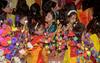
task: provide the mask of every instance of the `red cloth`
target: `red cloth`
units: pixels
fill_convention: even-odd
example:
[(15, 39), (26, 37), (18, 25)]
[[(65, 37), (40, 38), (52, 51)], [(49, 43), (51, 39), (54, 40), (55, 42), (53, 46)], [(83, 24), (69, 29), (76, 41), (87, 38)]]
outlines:
[(41, 39), (43, 39), (45, 37), (41, 35), (39, 36), (33, 36), (32, 39), (33, 37), (32, 44), (33, 45), (37, 43), (40, 43)]
[(87, 25), (92, 18), (92, 17), (88, 10), (82, 11), (81, 9), (79, 12), (79, 19), (82, 24)]
[(74, 41), (70, 41), (69, 46), (70, 44), (70, 51), (71, 49), (70, 56), (73, 57), (77, 57), (77, 53), (75, 52), (77, 52), (77, 48), (75, 42)]
[(73, 37), (71, 36), (75, 36), (75, 33), (71, 31), (68, 33), (68, 36)]
[(38, 60), (37, 63), (45, 63), (43, 61), (42, 50), (39, 52)]

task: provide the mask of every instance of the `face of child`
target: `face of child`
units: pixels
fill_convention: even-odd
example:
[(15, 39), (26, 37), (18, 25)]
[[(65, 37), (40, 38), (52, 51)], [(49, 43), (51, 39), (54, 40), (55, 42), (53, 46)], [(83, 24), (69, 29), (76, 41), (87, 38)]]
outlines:
[(44, 25), (40, 25), (40, 26), (37, 31), (38, 31), (38, 32), (40, 35), (43, 34), (44, 31), (43, 26)]
[(2, 9), (4, 12), (8, 13), (12, 13), (12, 9), (13, 10), (8, 4), (6, 7)]
[(56, 11), (60, 9), (61, 8), (57, 5), (59, 4), (57, 3), (54, 9)]
[(76, 20), (76, 14), (74, 14), (69, 18), (71, 23), (74, 23)]
[(48, 22), (52, 21), (53, 17), (51, 13), (49, 12), (45, 18), (45, 21)]

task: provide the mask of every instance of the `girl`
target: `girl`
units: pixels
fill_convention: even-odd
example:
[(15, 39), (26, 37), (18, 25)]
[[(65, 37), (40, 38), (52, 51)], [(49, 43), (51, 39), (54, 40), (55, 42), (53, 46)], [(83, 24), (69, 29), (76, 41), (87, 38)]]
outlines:
[(28, 20), (30, 21), (28, 23), (29, 31), (30, 35), (31, 33), (32, 35), (35, 30), (35, 26), (41, 23), (45, 23), (42, 21), (42, 17), (40, 13), (40, 6), (36, 3), (35, 3), (31, 5), (29, 15)]
[[(32, 40), (31, 45), (34, 47), (30, 48), (27, 48), (30, 50), (27, 50), (26, 61), (28, 63), (48, 63), (48, 57), (47, 52), (45, 48), (43, 48), (43, 44), (41, 40), (45, 39), (44, 38), (43, 34), (44, 30), (41, 24), (39, 24), (39, 26), (38, 24), (35, 32), (33, 36), (32, 35)], [(29, 47), (30, 47), (30, 46), (29, 45)]]
[(45, 32), (51, 33), (56, 31), (57, 25), (54, 20), (54, 14), (52, 12), (48, 12), (45, 18), (46, 23), (45, 24)]
[[(65, 52), (64, 63), (73, 63), (71, 62), (76, 63), (77, 63), (78, 54), (77, 53), (78, 49), (78, 45), (76, 45), (81, 43), (81, 39), (82, 31), (84, 30), (84, 26), (79, 22), (77, 18), (77, 14), (76, 10), (71, 10), (67, 13), (68, 17), (68, 23), (66, 29), (67, 35), (69, 39), (67, 45), (68, 43), (68, 50)], [(65, 57), (68, 57), (68, 59), (65, 59)]]
[(18, 0), (16, 8), (16, 19), (15, 26), (20, 27), (23, 25), (24, 25), (25, 21), (28, 20), (27, 17), (29, 12), (29, 8), (28, 5), (27, 5), (25, 0), (19, 1), (21, 0)]

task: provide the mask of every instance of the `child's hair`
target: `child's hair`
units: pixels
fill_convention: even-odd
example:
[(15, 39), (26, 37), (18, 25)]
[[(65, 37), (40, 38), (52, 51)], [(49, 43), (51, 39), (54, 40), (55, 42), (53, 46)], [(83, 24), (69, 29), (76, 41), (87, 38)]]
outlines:
[(16, 15), (15, 27), (16, 26), (21, 27), (23, 25), (20, 23), (20, 19), (22, 19), (24, 17), (29, 15), (29, 8), (27, 4), (26, 5), (26, 0), (18, 0), (15, 13)]
[(30, 8), (29, 17), (28, 16), (30, 22), (32, 19), (36, 19), (34, 20), (40, 23), (42, 23), (42, 17), (40, 13), (40, 7), (37, 3), (33, 3), (35, 4), (32, 4)]
[(49, 11), (45, 14), (45, 18), (46, 17), (48, 13), (52, 13), (51, 14), (54, 20), (56, 18), (54, 12), (50, 11)]
[(51, 9), (56, 7), (56, 2), (50, 1), (47, 2), (43, 5), (42, 10), (46, 13), (50, 11), (51, 11), (53, 10)]
[(65, 14), (66, 22), (67, 24), (69, 22), (68, 18), (75, 14), (76, 14), (76, 7), (74, 3), (70, 4), (65, 4), (63, 8), (64, 11), (66, 15)]
[(6, 19), (6, 13), (1, 9), (3, 9), (7, 6), (8, 2), (5, 0), (0, 0), (0, 20), (2, 20)]
[(95, 17), (97, 18), (93, 18), (89, 23), (87, 26), (87, 32), (89, 32), (93, 34), (94, 33), (98, 34), (99, 32), (100, 34), (100, 21), (99, 17)]
[(8, 3), (6, 0), (0, 0), (0, 11), (1, 9), (6, 7)]
[[(34, 33), (30, 30), (34, 29), (32, 30), (35, 31), (34, 28), (37, 22), (38, 23), (41, 24), (39, 23), (43, 24), (44, 23), (42, 17), (40, 13), (40, 6), (36, 3), (35, 3), (31, 5), (28, 18), (29, 23), (28, 21), (29, 32), (33, 34)], [(32, 20), (36, 21), (34, 22), (36, 23), (32, 23), (33, 21)]]
[(85, 26), (81, 23), (79, 22), (75, 22), (73, 25), (73, 31), (78, 32), (83, 32), (85, 30)]
[(31, 5), (30, 9), (30, 13), (33, 14), (33, 13), (40, 14), (40, 6), (36, 3), (35, 3)]
[(62, 10), (59, 10), (59, 17), (58, 18), (60, 22), (62, 25), (66, 25), (66, 20), (67, 16), (66, 18), (66, 13), (64, 9), (60, 9)]
[(18, 0), (18, 2), (16, 8), (16, 14), (22, 16), (28, 16), (29, 10), (29, 9), (28, 5), (27, 5), (25, 0)]
[(76, 7), (74, 3), (70, 4), (65, 4), (64, 6), (64, 10), (67, 11), (72, 10), (76, 10)]

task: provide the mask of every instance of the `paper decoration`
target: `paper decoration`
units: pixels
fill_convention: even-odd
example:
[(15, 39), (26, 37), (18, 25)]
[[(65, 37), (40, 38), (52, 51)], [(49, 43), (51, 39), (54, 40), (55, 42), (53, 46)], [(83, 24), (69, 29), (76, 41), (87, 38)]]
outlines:
[(4, 54), (4, 52), (1, 48), (0, 50), (0, 56), (3, 56)]
[(9, 40), (8, 42), (9, 46), (11, 44), (11, 40)]
[(4, 54), (10, 54), (12, 52), (7, 48), (5, 49), (4, 50)]
[(0, 62), (2, 63), (5, 59), (5, 57), (4, 56), (0, 56)]
[(89, 51), (87, 51), (87, 55), (90, 57), (91, 56), (91, 52)]
[(8, 46), (8, 42), (5, 40), (3, 40), (3, 42), (2, 40), (0, 44), (3, 46)]
[(92, 43), (91, 42), (90, 47), (94, 47), (94, 44)]
[(8, 25), (4, 24), (2, 26), (3, 29), (7, 28), (7, 26)]
[(3, 30), (4, 29), (0, 29), (0, 36), (2, 34)]
[(11, 25), (12, 23), (12, 19), (10, 18), (9, 17), (8, 21)]
[(11, 54), (6, 54), (6, 58), (9, 60), (11, 60), (12, 56)]
[(74, 31), (73, 33), (72, 31), (68, 33), (68, 36), (72, 37), (75, 36)]
[(11, 41), (13, 43), (11, 44), (16, 44), (17, 40), (16, 36), (15, 38), (14, 36)]
[(12, 50), (16, 47), (13, 45), (10, 45), (8, 48), (10, 49), (8, 50)]
[(33, 45), (29, 42), (28, 41), (27, 46), (28, 48), (32, 49), (33, 47)]
[(19, 53), (22, 55), (23, 55), (27, 52), (23, 49), (22, 49), (18, 51), (20, 52)]
[(12, 39), (11, 38), (10, 36), (6, 36), (8, 37), (4, 37), (6, 38), (4, 39), (8, 41)]
[(84, 43), (85, 45), (89, 45), (90, 44), (89, 41), (85, 41)]
[(16, 27), (12, 27), (12, 31), (16, 31), (18, 29)]
[(21, 63), (20, 58), (18, 57), (13, 57), (15, 63)]
[(76, 37), (74, 37), (73, 40), (76, 41), (79, 39)]

